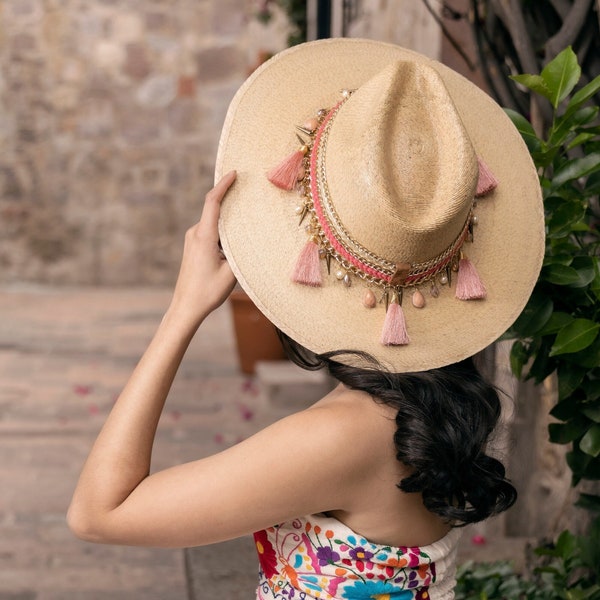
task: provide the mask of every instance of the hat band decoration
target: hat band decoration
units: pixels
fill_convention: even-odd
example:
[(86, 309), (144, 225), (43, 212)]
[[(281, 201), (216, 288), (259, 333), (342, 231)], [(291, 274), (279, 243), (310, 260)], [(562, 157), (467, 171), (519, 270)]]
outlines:
[(339, 111), (352, 94), (352, 90), (342, 90), (342, 99), (332, 109), (320, 109), (315, 117), (309, 119), (301, 126), (297, 126), (301, 147), (268, 172), (268, 180), (281, 189), (290, 191), (296, 188), (302, 200), (296, 211), (301, 223), (309, 216), (305, 229), (309, 237), (296, 262), (291, 278), (295, 283), (315, 287), (322, 286), (321, 260), (325, 261), (328, 275), (332, 272), (332, 259), (335, 263), (334, 274), (346, 287), (351, 287), (353, 275), (366, 282), (367, 286), (362, 303), (368, 309), (374, 308), (378, 301), (372, 288), (379, 289), (382, 293), (378, 303), (385, 303), (386, 313), (380, 341), (385, 346), (405, 345), (410, 342), (402, 302), (405, 290), (413, 288), (411, 297), (413, 306), (418, 309), (425, 307), (426, 301), (419, 287), (430, 283), (430, 295), (435, 298), (441, 293), (438, 284), (451, 287), (452, 273), (456, 273), (455, 297), (461, 300), (483, 299), (486, 295), (486, 289), (472, 263), (465, 255), (463, 248), (465, 241), (473, 242), (473, 231), (478, 219), (474, 213), (475, 199), (491, 192), (499, 183), (482, 159), (478, 157), (479, 175), (474, 199), (466, 220), (456, 238), (438, 255), (422, 263), (395, 262), (380, 256), (366, 248), (351, 236), (344, 226), (335, 208), (327, 183), (325, 164), (328, 135)]

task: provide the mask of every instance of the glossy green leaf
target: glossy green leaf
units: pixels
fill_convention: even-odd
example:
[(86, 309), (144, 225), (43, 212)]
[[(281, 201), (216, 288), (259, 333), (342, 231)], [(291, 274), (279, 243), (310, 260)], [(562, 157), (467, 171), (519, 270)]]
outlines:
[(553, 308), (552, 300), (545, 295), (538, 293), (533, 293), (526, 306), (514, 324), (511, 329), (515, 331), (522, 337), (529, 337), (541, 329), (547, 322), (552, 314)]
[(570, 99), (566, 109), (565, 114), (573, 113), (583, 104), (586, 102), (600, 90), (600, 76), (598, 76), (575, 93)]
[(590, 289), (592, 292), (596, 297), (596, 298), (600, 300), (600, 275), (596, 275), (590, 286)]
[(586, 369), (580, 368), (574, 365), (570, 365), (567, 363), (562, 363), (557, 370), (558, 382), (559, 402), (570, 396), (581, 384), (586, 373)]
[(584, 218), (585, 214), (585, 207), (580, 203), (568, 202), (564, 202), (553, 212), (548, 224), (548, 235), (553, 238), (567, 235), (571, 232), (573, 225)]
[(593, 153), (581, 158), (577, 158), (567, 162), (557, 171), (552, 181), (552, 187), (555, 189), (568, 182), (585, 176), (600, 168), (600, 153)]
[(595, 279), (597, 272), (598, 258), (594, 258), (590, 256), (576, 256), (571, 263), (571, 267), (577, 270), (579, 277), (579, 282), (575, 284), (570, 287), (583, 287), (588, 285)]
[(600, 423), (600, 405), (596, 405), (592, 406), (587, 406), (583, 408), (581, 412), (588, 418), (596, 423)]
[(565, 116), (557, 120), (555, 127), (550, 131), (549, 144), (554, 145), (562, 143), (567, 140), (565, 138), (578, 128), (592, 121), (597, 115), (599, 111), (598, 107), (584, 107), (568, 117)]
[(580, 449), (587, 454), (595, 458), (600, 454), (600, 424), (594, 424), (583, 437), (579, 443)]
[(542, 269), (542, 277), (547, 281), (556, 285), (566, 286), (576, 284), (581, 280), (576, 269), (562, 264), (552, 264)]
[[(533, 344), (535, 351), (531, 353), (534, 359), (529, 368), (527, 376), (529, 378), (533, 378), (536, 383), (540, 383), (556, 370), (556, 360), (549, 357), (549, 354), (552, 342), (551, 338), (542, 338), (541, 343), (537, 335), (533, 337)], [(538, 342), (538, 347), (535, 349), (535, 343)]]
[(541, 75), (521, 74), (520, 74), (509, 77), (516, 82), (529, 89), (545, 97), (549, 100), (553, 97), (553, 93), (544, 79)]
[(574, 250), (572, 250), (568, 253), (564, 253), (561, 248), (557, 246), (557, 248), (553, 248), (554, 252), (552, 253), (547, 253), (545, 257), (543, 262), (544, 266), (548, 266), (554, 264), (558, 264), (568, 266), (570, 266), (573, 260), (573, 254)]
[(525, 345), (521, 341), (517, 341), (512, 344), (510, 355), (510, 363), (511, 369), (514, 374), (517, 378), (521, 378), (523, 367), (529, 357), (529, 353)]
[(562, 51), (551, 61), (545, 66), (540, 75), (550, 93), (548, 97), (555, 108), (557, 108), (561, 101), (571, 92), (581, 76), (581, 69), (578, 63), (576, 55), (570, 46)]
[(557, 333), (561, 329), (574, 320), (573, 316), (567, 313), (557, 311), (552, 314), (547, 322), (544, 326), (537, 334), (541, 336)]
[(586, 182), (584, 190), (587, 196), (598, 194), (600, 194), (600, 168), (598, 170), (590, 174)]
[[(582, 388), (585, 394), (586, 398), (586, 402), (593, 402), (600, 399), (600, 379), (592, 378), (588, 377), (582, 384)], [(598, 422), (600, 422), (600, 405), (598, 409), (599, 418)], [(592, 420), (596, 420), (594, 417)]]
[(538, 151), (542, 148), (542, 142), (537, 136), (530, 122), (523, 116), (517, 112), (511, 109), (505, 108), (505, 111), (521, 135), (531, 153)]
[(597, 337), (600, 324), (588, 319), (576, 319), (558, 332), (555, 342), (551, 349), (550, 356), (556, 356), (562, 354), (578, 352), (586, 348), (592, 344)]
[(567, 149), (572, 149), (594, 138), (595, 134), (591, 133), (583, 132), (577, 135), (567, 146)]
[(600, 337), (599, 335), (592, 344), (584, 349), (578, 352), (563, 355), (562, 359), (576, 365), (590, 369), (596, 368), (600, 363)]
[(582, 478), (586, 472), (591, 461), (592, 461), (592, 457), (582, 452), (578, 448), (566, 453), (566, 460), (573, 474), (572, 485), (575, 486)]
[(556, 418), (563, 421), (567, 421), (572, 419), (576, 417), (579, 413), (579, 407), (573, 402), (566, 400), (556, 404), (550, 411), (550, 414)]
[(559, 444), (566, 444), (571, 442), (582, 436), (588, 429), (588, 421), (580, 417), (576, 417), (576, 418), (565, 423), (551, 423), (548, 427), (550, 441)]

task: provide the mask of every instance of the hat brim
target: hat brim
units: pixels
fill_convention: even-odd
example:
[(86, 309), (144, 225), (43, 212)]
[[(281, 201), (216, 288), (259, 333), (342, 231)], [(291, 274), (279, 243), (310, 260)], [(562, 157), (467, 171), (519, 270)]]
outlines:
[[(256, 70), (238, 91), (229, 108), (220, 140), (215, 178), (235, 168), (239, 176), (223, 202), (219, 229), (223, 250), (240, 285), (269, 320), (299, 343), (317, 353), (336, 350), (358, 350), (369, 353), (394, 372), (422, 371), (451, 364), (472, 355), (496, 340), (517, 319), (534, 287), (544, 255), (544, 215), (538, 176), (528, 151), (519, 134), (502, 109), (482, 90), (444, 65), (412, 51), (381, 42), (356, 39), (334, 39), (303, 44), (280, 53)], [(407, 293), (403, 305), (411, 341), (407, 346), (382, 346), (379, 341), (384, 318), (384, 308), (366, 309), (362, 304), (363, 287), (359, 282), (348, 289), (333, 277), (324, 277), (323, 287), (313, 288), (292, 283), (289, 275), (307, 237), (303, 229), (298, 227), (294, 209), (299, 200), (295, 193), (280, 190), (267, 181), (266, 172), (294, 148), (294, 125), (302, 123), (318, 109), (334, 105), (342, 88), (357, 88), (395, 60), (423, 61), (438, 71), (452, 97), (477, 154), (482, 157), (500, 183), (491, 195), (478, 201), (474, 244), (469, 244), (468, 253), (486, 287), (488, 296), (483, 300), (463, 301), (454, 298), (454, 290), (444, 285), (438, 298), (427, 297), (426, 308), (414, 308)]]

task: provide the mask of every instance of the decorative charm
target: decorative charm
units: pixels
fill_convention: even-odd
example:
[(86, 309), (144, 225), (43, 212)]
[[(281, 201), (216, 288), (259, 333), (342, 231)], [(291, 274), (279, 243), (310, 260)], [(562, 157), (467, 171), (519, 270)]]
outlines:
[(314, 287), (321, 286), (322, 282), (319, 260), (319, 248), (314, 238), (312, 236), (305, 245), (296, 263), (292, 276), (294, 282)]
[[(298, 258), (291, 277), (294, 282), (315, 287), (322, 285), (320, 260), (324, 260), (330, 275), (332, 259), (336, 261), (334, 275), (345, 287), (351, 287), (353, 276), (383, 290), (380, 302), (385, 304), (386, 314), (380, 342), (388, 346), (401, 346), (409, 343), (402, 301), (403, 291), (413, 287), (411, 299), (414, 309), (423, 309), (426, 304), (425, 296), (418, 287), (430, 283), (430, 297), (437, 298), (440, 294), (439, 284), (450, 287), (452, 283), (452, 271), (457, 272), (456, 297), (462, 300), (485, 298), (486, 290), (473, 265), (461, 252), (465, 242), (473, 242), (473, 232), (478, 218), (472, 213), (476, 205), (475, 199), (462, 229), (454, 241), (438, 255), (422, 263), (392, 262), (365, 248), (348, 234), (338, 215), (324, 178), (324, 153), (330, 128), (341, 106), (351, 97), (353, 90), (341, 90), (342, 100), (330, 109), (320, 108), (314, 117), (309, 118), (300, 126), (296, 126), (300, 148), (291, 154), (268, 173), (268, 180), (281, 189), (290, 190), (296, 188), (302, 199), (295, 210), (301, 224), (308, 218), (305, 229), (309, 238)], [(482, 159), (478, 158), (479, 175), (475, 196), (485, 195), (497, 187), (498, 181)], [(361, 299), (365, 308), (374, 308), (378, 302), (372, 289), (367, 289)]]
[(402, 286), (406, 281), (409, 275), (411, 267), (410, 263), (400, 263), (396, 265), (396, 268), (391, 278), (390, 283), (393, 286)]
[(372, 291), (368, 289), (365, 293), (363, 297), (363, 306), (370, 309), (375, 307), (377, 303), (375, 295)]
[(455, 295), (459, 300), (467, 300), (482, 299), (486, 297), (487, 292), (472, 262), (461, 253), (461, 257), (459, 263), (458, 277)]
[(292, 190), (296, 184), (298, 180), (303, 178), (305, 174), (303, 167), (304, 158), (308, 150), (308, 146), (302, 146), (299, 150), (295, 151), (276, 166), (270, 170), (267, 176), (269, 181), (281, 189), (288, 191)]
[(412, 303), (415, 308), (419, 308), (419, 309), (424, 307), (426, 303), (425, 298), (421, 292), (417, 289), (418, 290), (415, 290), (412, 296)]
[(405, 316), (401, 304), (401, 296), (395, 290), (392, 294), (387, 310), (380, 341), (385, 346), (407, 345), (410, 341), (406, 328)]
[(475, 196), (478, 197), (485, 195), (497, 187), (498, 181), (492, 173), (484, 161), (478, 157), (479, 175)]

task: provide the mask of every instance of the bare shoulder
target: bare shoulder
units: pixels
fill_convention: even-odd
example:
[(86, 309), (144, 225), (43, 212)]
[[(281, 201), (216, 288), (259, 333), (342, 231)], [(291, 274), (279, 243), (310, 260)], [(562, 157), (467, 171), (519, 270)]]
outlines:
[(340, 447), (344, 448), (346, 457), (353, 461), (355, 468), (362, 464), (368, 465), (373, 462), (393, 457), (393, 435), (396, 427), (394, 409), (379, 402), (365, 392), (350, 390), (340, 385), (336, 390), (308, 409), (295, 416), (299, 420), (305, 421), (331, 450)]

